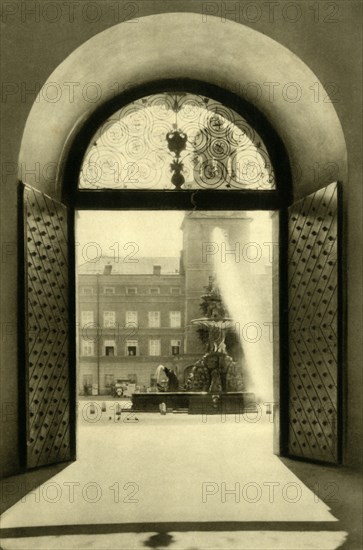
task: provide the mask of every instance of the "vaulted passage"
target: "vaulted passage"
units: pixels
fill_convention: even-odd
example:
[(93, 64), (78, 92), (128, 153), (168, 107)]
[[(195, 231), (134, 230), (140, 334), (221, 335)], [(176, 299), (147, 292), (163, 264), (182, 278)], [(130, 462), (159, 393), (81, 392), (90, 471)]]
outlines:
[[(91, 81), (103, 84), (100, 100), (68, 102), (66, 92), (55, 102), (35, 101), (26, 123), (19, 156), (20, 167), (38, 162), (53, 169), (52, 176), (20, 177), (18, 201), (18, 343), (19, 461), (13, 469), (21, 479), (6, 485), (3, 503), (8, 509), (1, 520), (6, 548), (108, 546), (169, 548), (215, 547), (216, 541), (226, 548), (339, 548), (352, 532), (342, 507), (357, 479), (335, 468), (345, 460), (347, 417), (352, 418), (352, 404), (344, 401), (344, 345), (342, 200), (347, 171), (347, 153), (343, 132), (332, 101), (317, 102), (315, 94), (303, 93), (300, 102), (246, 96), (246, 83), (273, 82), (298, 81), (305, 91), (321, 83), (303, 61), (276, 41), (245, 26), (211, 17), (202, 26), (198, 14), (166, 14), (140, 18), (137, 36), (131, 25), (115, 25), (89, 39), (60, 64), (45, 84), (58, 81), (63, 92), (76, 73), (81, 88)], [(179, 243), (173, 227), (176, 219), (183, 234)], [(80, 238), (82, 217), (89, 219)], [(97, 256), (88, 256), (92, 242)], [(260, 229), (268, 224), (268, 236)], [(112, 86), (118, 80), (119, 94)]]

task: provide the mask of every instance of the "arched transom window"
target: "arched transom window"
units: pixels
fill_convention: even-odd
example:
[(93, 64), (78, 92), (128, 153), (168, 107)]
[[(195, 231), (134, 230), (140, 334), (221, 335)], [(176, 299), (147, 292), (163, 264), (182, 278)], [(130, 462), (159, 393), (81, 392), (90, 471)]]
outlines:
[(123, 107), (107, 119), (93, 136), (84, 156), (79, 179), (79, 189), (162, 189), (271, 190), (275, 189), (275, 175), (266, 147), (258, 133), (241, 115), (217, 101), (204, 96), (180, 92), (164, 92), (141, 98)]

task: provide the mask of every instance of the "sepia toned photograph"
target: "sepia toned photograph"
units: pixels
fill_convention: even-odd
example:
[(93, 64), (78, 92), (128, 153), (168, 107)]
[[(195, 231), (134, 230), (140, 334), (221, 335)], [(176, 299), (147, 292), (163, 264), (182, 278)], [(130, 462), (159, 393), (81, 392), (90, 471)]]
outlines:
[(128, 0), (3, 0), (1, 4), (1, 175), (1, 349), (0, 550), (330, 550), (363, 548), (362, 427), (362, 58), (362, 4), (359, 0), (278, 1)]

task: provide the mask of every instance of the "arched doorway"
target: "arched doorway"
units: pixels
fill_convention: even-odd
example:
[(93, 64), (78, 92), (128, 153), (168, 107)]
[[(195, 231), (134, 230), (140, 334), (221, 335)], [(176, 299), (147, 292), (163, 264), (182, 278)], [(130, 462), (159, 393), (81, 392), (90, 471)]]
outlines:
[[(92, 192), (75, 190), (74, 181), (71, 174), (77, 162), (77, 155), (80, 159), (80, 152), (85, 150), (88, 145), (92, 129), (95, 129), (95, 122), (99, 120), (100, 112), (105, 113), (106, 109), (114, 109), (115, 102), (119, 100), (119, 96), (108, 101), (104, 99), (100, 107), (89, 112), (88, 105), (78, 106), (71, 106), (68, 112), (63, 112), (67, 129), (66, 140), (60, 140), (49, 145), (44, 142), (40, 145), (40, 149), (44, 154), (44, 162), (54, 162), (50, 159), (56, 159), (57, 173), (51, 183), (45, 181), (40, 183), (43, 192), (48, 193), (56, 200), (62, 197), (69, 209), (84, 207), (97, 208)], [(311, 160), (317, 153), (311, 145), (312, 142), (320, 142), (324, 134), (324, 125), (319, 125), (319, 120), (314, 120), (314, 128), (316, 133), (311, 141), (301, 143), (297, 137), (300, 129), (288, 127), (289, 122), (301, 121), (301, 117), (296, 118), (296, 104), (293, 108), (294, 102), (288, 102), (284, 99), (271, 106), (265, 105), (263, 110), (275, 127), (280, 128), (280, 135), (284, 135), (287, 150), (293, 169), (293, 195), (297, 198), (302, 197), (309, 192), (314, 191), (317, 195), (306, 199), (309, 205), (308, 212), (302, 204), (298, 208), (299, 215), (304, 220), (318, 210), (313, 201), (321, 202), (321, 208), (316, 216), (317, 224), (322, 226), (322, 230), (330, 237), (334, 238), (330, 231), (330, 227), (323, 223), (322, 208), (328, 208), (327, 215), (334, 218), (329, 209), (329, 201), (324, 201), (325, 192), (322, 188), (324, 183), (330, 183), (332, 177), (331, 174), (320, 174), (315, 182), (309, 182), (308, 167)], [(271, 195), (266, 199), (260, 199), (256, 202), (252, 195), (244, 196), (244, 209), (248, 203), (250, 209), (257, 204), (263, 204), (263, 208), (271, 208), (272, 204), (276, 208), (282, 208), (286, 211), (281, 217), (281, 229), (280, 233), (284, 241), (281, 250), (287, 251), (286, 243), (288, 234), (287, 227), (288, 222), (286, 209), (291, 202), (290, 191), (287, 184), (289, 177), (287, 170), (287, 156), (282, 155), (276, 165), (276, 170), (281, 170), (281, 177), (280, 181), (284, 180), (287, 185), (282, 185), (280, 190)], [(155, 203), (163, 197), (164, 204), (174, 208), (183, 205), (197, 204), (197, 208), (215, 208), (215, 196), (207, 191), (199, 194), (196, 199), (194, 191), (180, 194), (159, 194), (164, 192), (155, 191), (154, 199)], [(337, 165), (342, 166), (344, 171), (345, 154), (341, 132), (334, 110), (331, 106), (323, 115), (327, 115), (329, 122), (329, 135), (331, 135), (331, 127), (333, 123), (337, 129), (334, 141), (327, 150), (319, 149), (319, 159), (325, 167), (327, 160), (334, 158)], [(140, 198), (135, 192), (123, 192), (122, 199), (118, 193), (108, 191), (97, 196), (105, 207), (131, 208), (136, 206)], [(25, 132), (21, 154), (21, 159), (25, 158), (33, 153), (34, 139), (36, 135), (33, 125), (39, 106), (35, 105), (34, 111), (31, 115)], [(288, 326), (286, 317), (287, 309), (287, 294), (279, 309), (281, 317), (280, 319), (281, 335), (283, 342), (279, 350), (286, 359), (288, 351), (286, 343), (289, 339)], [(281, 425), (282, 442), (286, 446), (287, 442), (286, 433), (290, 433), (284, 415), (287, 411), (281, 403), (280, 421), (284, 422), (284, 429)], [(288, 288), (287, 281), (287, 255), (281, 255), (281, 272), (284, 279), (284, 289)], [(145, 95), (145, 83), (142, 87), (132, 86), (131, 90), (124, 93), (123, 96), (125, 103), (142, 89)], [(300, 232), (297, 239), (293, 239), (298, 252), (298, 238), (304, 243), (309, 237), (301, 232), (301, 226), (305, 226), (305, 222), (296, 226), (296, 230)], [(160, 76), (168, 72), (174, 76), (175, 68), (165, 59), (165, 65), (161, 65)], [(225, 207), (228, 208), (237, 198), (233, 191), (225, 194)], [(193, 71), (194, 65), (188, 71), (182, 63), (179, 69), (179, 78), (184, 77), (188, 78)], [(154, 28), (161, 24), (161, 20), (164, 16), (147, 18), (147, 24)], [(74, 454), (72, 441), (75, 437), (69, 435), (69, 445), (65, 444), (68, 458)], [(66, 286), (62, 290), (70, 289), (70, 318), (72, 318), (73, 310), (73, 298), (72, 285)], [(313, 103), (308, 101), (310, 108), (307, 112), (312, 121), (316, 114)], [(28, 205), (35, 205), (33, 192), (27, 190), (25, 194), (28, 198)], [(166, 82), (161, 80), (156, 84), (151, 84), (149, 90), (155, 91), (161, 86), (165, 87)], [(289, 371), (287, 370), (279, 383), (281, 388), (287, 384)], [(208, 84), (202, 84), (204, 88), (215, 88), (212, 77), (206, 78)], [(205, 32), (211, 41), (214, 28), (213, 23)], [(189, 18), (193, 19), (193, 16), (182, 17), (182, 24), (186, 28), (190, 22)], [(297, 64), (301, 70), (301, 63), (292, 56), (290, 60), (292, 65)], [(52, 108), (52, 119), (56, 120), (56, 112), (62, 105)], [(88, 55), (89, 42), (84, 52), (78, 51), (76, 56)], [(117, 39), (117, 31), (110, 29), (110, 39)], [(311, 227), (311, 232), (316, 232), (316, 227), (307, 219), (306, 226)], [(236, 45), (241, 39), (239, 27), (235, 37)], [(56, 207), (53, 200), (51, 208), (64, 212), (63, 206)], [(72, 244), (72, 212), (70, 218), (70, 241)], [(41, 120), (47, 117), (46, 112), (49, 106), (42, 110)], [(46, 203), (48, 199), (44, 198), (45, 204), (39, 208), (44, 211), (49, 207)], [(69, 346), (70, 356), (74, 355), (74, 343)], [(58, 221), (65, 221), (65, 216), (57, 213)], [(96, 36), (95, 43), (91, 46), (96, 48), (100, 47)], [(291, 215), (291, 222), (297, 222), (298, 217)], [(39, 217), (39, 212), (35, 211), (29, 216)], [(222, 93), (224, 100), (228, 95), (228, 90)], [(40, 465), (37, 460), (36, 463), (30, 462), (28, 466)], [(306, 67), (307, 82), (311, 75)], [(73, 266), (72, 253), (70, 251), (70, 265)], [(285, 406), (290, 407), (287, 394)], [(258, 110), (252, 108), (253, 114), (257, 116)], [(265, 45), (267, 50), (272, 41), (268, 41)], [(299, 170), (302, 171), (300, 185), (299, 184)], [(306, 258), (302, 256), (301, 262), (306, 264)], [(69, 426), (66, 420), (64, 425), (66, 430)], [(332, 292), (337, 289), (333, 284), (332, 290), (327, 289)], [(146, 66), (148, 62), (146, 54), (144, 62)], [(299, 163), (299, 159), (303, 159), (303, 167)], [(143, 81), (147, 82), (147, 71)], [(75, 62), (71, 58), (70, 67)], [(25, 344), (25, 357), (28, 352)], [(60, 155), (63, 162), (58, 163)], [(27, 329), (25, 325), (23, 329), (25, 334)], [(71, 407), (70, 412), (71, 419), (73, 415)], [(255, 103), (259, 106), (259, 102), (256, 98)], [(313, 155), (308, 160), (309, 152)], [(150, 199), (150, 195), (146, 200), (145, 205)], [(121, 41), (125, 42), (126, 38), (124, 36)], [(325, 459), (318, 455), (317, 459)], [(248, 30), (246, 37), (252, 31)], [(318, 117), (322, 116), (321, 109)], [(277, 140), (276, 133), (273, 140)], [(331, 277), (324, 273), (324, 277)], [(308, 423), (304, 417), (304, 424)], [(227, 81), (226, 88), (230, 87)], [(338, 457), (335, 452), (335, 461)], [(327, 191), (329, 198), (331, 192)], [(284, 100), (288, 105), (283, 105)], [(304, 122), (300, 130), (305, 126)], [(266, 124), (266, 128), (272, 127)], [(46, 258), (40, 259), (46, 262)], [(72, 373), (71, 375), (71, 387), (72, 385)], [(328, 124), (326, 119), (326, 129)], [(324, 181), (324, 177), (329, 179)], [(51, 210), (52, 214), (56, 210)], [(242, 102), (240, 97), (238, 101)], [(322, 422), (326, 422), (325, 418)]]

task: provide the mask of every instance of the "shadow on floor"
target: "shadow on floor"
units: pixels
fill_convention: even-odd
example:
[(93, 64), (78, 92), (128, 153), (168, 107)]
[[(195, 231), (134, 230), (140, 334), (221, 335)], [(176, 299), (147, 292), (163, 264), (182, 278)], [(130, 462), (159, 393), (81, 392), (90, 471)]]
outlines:
[(161, 532), (159, 533), (151, 536), (143, 543), (145, 547), (152, 548), (167, 547), (174, 543), (174, 537), (171, 535), (165, 532)]
[[(281, 462), (307, 487), (328, 506), (332, 514), (338, 521), (282, 521), (268, 522), (262, 521), (234, 522), (226, 521), (151, 523), (112, 523), (69, 525), (53, 525), (26, 527), (6, 528), (0, 530), (1, 536), (5, 538), (12, 538), (73, 535), (89, 535), (123, 533), (152, 533), (144, 543), (145, 548), (155, 548), (172, 546), (174, 541), (171, 533), (180, 532), (257, 531), (307, 532), (324, 531), (343, 531), (349, 534), (346, 540), (339, 548), (343, 550), (359, 550), (363, 549), (362, 536), (362, 482), (360, 472), (343, 467), (337, 467), (313, 464), (280, 457)], [(0, 483), (1, 495), (1, 509), (6, 510), (27, 494), (72, 464), (68, 462), (39, 469), (6, 478)]]
[(348, 535), (346, 540), (339, 548), (343, 550), (359, 550), (363, 549), (362, 528), (363, 506), (362, 477), (360, 472), (343, 467), (330, 466), (313, 464), (285, 458), (279, 459), (311, 490), (315, 493), (316, 497), (321, 499), (330, 509), (331, 513), (337, 518), (340, 530), (346, 531)]
[(20, 500), (27, 494), (35, 489), (44, 483), (74, 462), (67, 462), (65, 463), (43, 467), (5, 478), (0, 481), (0, 514), (1, 514)]
[[(107, 534), (155, 532), (158, 534), (151, 536), (147, 545), (151, 548), (158, 548), (157, 544), (161, 544), (161, 539), (166, 541), (169, 546), (172, 542), (170, 532), (195, 532), (246, 531), (279, 531), (292, 532), (342, 531), (341, 522), (321, 521), (256, 521), (240, 522), (216, 521), (214, 522), (184, 522), (144, 523), (80, 524), (70, 525), (39, 526), (6, 528), (0, 529), (0, 533), (3, 538), (18, 538), (52, 536), (79, 535), (103, 535)], [(152, 546), (155, 542), (156, 546)]]

